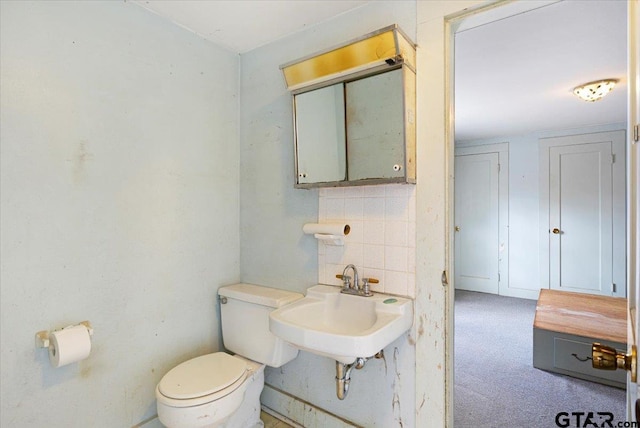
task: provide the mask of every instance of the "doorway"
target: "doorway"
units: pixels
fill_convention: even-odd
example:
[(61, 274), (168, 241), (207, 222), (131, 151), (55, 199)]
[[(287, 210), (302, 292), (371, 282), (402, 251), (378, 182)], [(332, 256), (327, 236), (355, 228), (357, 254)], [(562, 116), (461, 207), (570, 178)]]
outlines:
[[(513, 127), (506, 127), (507, 131), (503, 134), (491, 135), (489, 128), (482, 120), (473, 123), (473, 125), (478, 131), (487, 132), (483, 135), (477, 136), (468, 136), (464, 130), (458, 134), (458, 125), (460, 121), (466, 120), (470, 120), (465, 111), (459, 114), (458, 107), (460, 104), (456, 98), (455, 106), (456, 130), (456, 143), (458, 143), (458, 136), (465, 138), (464, 143), (464, 147), (470, 147), (496, 143), (500, 141), (509, 141), (510, 154), (519, 157), (520, 164), (527, 164), (527, 167), (531, 169), (522, 171), (513, 165), (518, 163), (516, 162), (512, 163), (510, 167), (512, 172), (509, 184), (513, 184), (522, 188), (527, 187), (523, 183), (529, 178), (528, 184), (535, 183), (535, 191), (540, 192), (542, 186), (539, 174), (539, 143), (540, 139), (565, 137), (574, 134), (597, 132), (613, 131), (626, 128), (626, 113), (623, 113), (622, 120), (614, 120), (609, 122), (597, 121), (588, 118), (587, 123), (575, 124), (558, 128), (553, 128), (553, 125), (545, 125), (538, 122), (533, 124), (532, 127), (523, 131), (513, 131)], [(523, 209), (510, 209), (508, 214), (509, 218), (509, 239), (506, 241), (516, 246), (515, 259), (521, 258), (521, 264), (515, 263), (510, 263), (510, 270), (515, 273), (510, 279), (516, 278), (516, 281), (512, 281), (511, 288), (515, 289), (520, 288), (524, 288), (520, 297), (526, 297), (530, 299), (537, 299), (537, 292), (545, 282), (549, 288), (549, 278), (540, 268), (542, 264), (540, 260), (543, 257), (538, 250), (540, 242), (540, 232), (543, 222), (539, 215), (539, 193), (536, 193), (535, 196), (525, 201), (529, 204)], [(463, 163), (458, 162), (458, 157), (456, 157), (455, 168), (455, 187), (459, 185), (459, 179), (462, 184), (463, 188), (468, 185), (464, 182), (470, 180), (466, 171), (459, 175), (459, 168)], [(454, 240), (454, 261), (456, 271), (459, 268), (459, 261), (456, 259), (465, 252), (456, 247), (465, 241), (459, 239), (457, 234), (463, 230), (461, 226), (461, 231), (453, 232)], [(527, 135), (530, 141), (525, 153), (515, 154), (515, 150), (510, 150), (518, 143), (522, 143)], [(459, 273), (454, 270), (454, 278), (456, 282), (456, 288), (458, 288), (457, 282), (463, 276), (472, 270), (465, 266), (463, 259), (462, 268), (464, 272)], [(545, 6), (545, 8), (535, 9), (536, 14), (543, 11), (541, 9), (564, 7), (568, 2), (562, 2), (562, 4), (553, 3)], [(483, 218), (482, 214), (475, 221), (479, 223), (483, 219), (485, 226), (485, 230), (489, 230), (491, 224), (496, 223)], [(525, 208), (534, 213), (535, 221), (528, 220), (523, 216), (519, 215), (526, 211)], [(479, 67), (474, 70), (480, 74), (492, 74), (489, 70), (491, 64), (485, 64), (488, 68)], [(497, 43), (490, 46), (485, 46), (481, 50), (483, 54), (489, 49), (498, 49), (503, 48), (503, 45)], [(457, 208), (459, 195), (456, 194), (455, 226), (458, 226), (461, 217), (458, 217)], [(493, 254), (497, 246), (496, 241), (492, 236), (491, 241), (491, 260), (493, 260)], [(492, 206), (490, 193), (485, 190), (480, 190), (490, 196), (489, 200), (484, 202), (483, 209)], [(467, 31), (477, 27), (470, 26), (465, 27), (464, 23), (458, 26), (458, 31)], [(497, 93), (504, 89), (498, 84), (489, 85)], [(492, 278), (488, 268), (483, 274), (485, 279)], [(548, 71), (542, 71), (544, 67), (541, 66), (537, 68), (537, 73), (548, 73)], [(624, 18), (620, 26), (626, 29), (626, 12)], [(484, 183), (492, 183), (485, 172), (484, 179)], [(527, 198), (522, 193), (517, 196), (523, 200), (514, 202), (521, 202)], [(512, 120), (505, 120), (505, 116), (499, 119), (507, 122), (511, 125)], [(478, 262), (479, 258), (468, 257), (471, 261)], [(476, 25), (479, 26), (490, 26), (490, 22)], [(456, 53), (455, 65), (457, 66), (459, 58)], [(623, 76), (626, 76), (626, 66), (622, 70)], [(457, 76), (455, 85), (457, 94), (458, 89)], [(472, 181), (474, 186), (480, 186), (480, 183)], [(509, 17), (500, 18), (501, 21), (508, 20)], [(536, 247), (535, 253), (528, 251)], [(537, 166), (533, 172), (531, 167), (533, 165)], [(530, 12), (519, 12), (520, 15), (526, 14)], [(530, 114), (536, 116), (535, 111), (531, 111)], [(481, 100), (486, 100), (486, 98), (480, 97), (476, 97)], [(584, 6), (583, 2), (575, 2), (580, 4), (580, 6)], [(543, 53), (537, 52), (542, 59)], [(528, 257), (522, 254), (527, 254), (530, 260), (524, 260)], [(544, 26), (550, 25), (548, 20)], [(457, 50), (457, 40), (454, 44)], [(526, 31), (524, 26), (521, 31)], [(534, 171), (536, 177), (532, 177)], [(536, 399), (529, 396), (528, 399)], [(502, 411), (504, 406), (500, 405)], [(590, 2), (593, 3), (603, 3), (601, 2)], [(521, 49), (526, 52), (528, 49)], [(517, 73), (512, 76), (519, 76)], [(578, 81), (575, 84), (583, 83)], [(456, 153), (459, 147), (456, 146)], [(481, 269), (476, 269), (476, 271), (481, 271)], [(528, 284), (523, 283), (528, 280)], [(477, 322), (482, 322), (480, 318)], [(488, 389), (491, 385), (486, 385)], [(594, 407), (598, 407), (595, 402)], [(512, 201), (517, 198), (511, 198)], [(565, 87), (564, 91), (568, 91)], [(559, 117), (561, 115), (556, 112)], [(624, 218), (622, 222), (624, 225)], [(513, 409), (514, 412), (518, 410)], [(484, 108), (487, 109), (485, 104)]]
[[(543, 266), (548, 253), (544, 254), (546, 235), (542, 236), (545, 213), (540, 212), (540, 194), (546, 185), (541, 179), (541, 142), (553, 138), (563, 138), (572, 135), (626, 130), (626, 94), (623, 86), (598, 103), (585, 103), (571, 94), (571, 88), (591, 73), (613, 73), (623, 79), (626, 74), (626, 4), (618, 3), (610, 10), (610, 2), (557, 2), (512, 16), (505, 12), (506, 17), (489, 22), (459, 23), (455, 37), (455, 125), (456, 153), (493, 144), (508, 142), (508, 207), (506, 216), (507, 237), (501, 237), (497, 248), (502, 256), (499, 272), (501, 295), (536, 299), (539, 288), (550, 288), (549, 270)], [(616, 38), (616, 53), (607, 58), (607, 68), (589, 72), (592, 61), (581, 62), (593, 45), (595, 39), (610, 40)], [(583, 26), (576, 24), (581, 13), (587, 16), (596, 16), (606, 8), (610, 19), (620, 19), (618, 24), (604, 23), (601, 28), (617, 28), (615, 33), (602, 35), (590, 28), (586, 35)], [(536, 21), (545, 23), (543, 31), (536, 29)], [(587, 47), (582, 47), (576, 38), (585, 41)], [(617, 243), (616, 250), (622, 249), (624, 244)], [(471, 71), (460, 75), (458, 69)], [(609, 289), (618, 282), (610, 280)], [(548, 29), (547, 23), (560, 29)], [(503, 9), (511, 6), (501, 6), (491, 10)], [(453, 233), (457, 241), (461, 233)], [(624, 164), (620, 156), (618, 166)], [(619, 212), (625, 211), (617, 204)]]

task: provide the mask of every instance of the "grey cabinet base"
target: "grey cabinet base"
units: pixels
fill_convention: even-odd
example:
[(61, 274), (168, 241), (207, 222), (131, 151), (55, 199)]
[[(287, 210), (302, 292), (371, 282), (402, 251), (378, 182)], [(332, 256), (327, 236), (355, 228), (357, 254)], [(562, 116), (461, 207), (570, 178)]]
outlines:
[(625, 389), (627, 373), (623, 370), (607, 371), (592, 368), (591, 355), (591, 342), (599, 342), (604, 345), (611, 346), (619, 350), (626, 350), (626, 344), (608, 341), (534, 328), (533, 333), (533, 366), (539, 369), (570, 376), (615, 387)]

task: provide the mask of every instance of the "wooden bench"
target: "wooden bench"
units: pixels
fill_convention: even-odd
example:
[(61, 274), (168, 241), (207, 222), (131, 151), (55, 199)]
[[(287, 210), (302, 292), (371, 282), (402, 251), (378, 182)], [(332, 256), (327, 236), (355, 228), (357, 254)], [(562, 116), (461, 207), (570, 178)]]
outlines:
[(608, 371), (593, 369), (591, 359), (591, 343), (596, 342), (622, 350), (627, 350), (627, 299), (543, 289), (538, 300), (533, 327), (533, 365), (537, 368), (621, 388), (626, 388), (626, 372), (622, 370)]

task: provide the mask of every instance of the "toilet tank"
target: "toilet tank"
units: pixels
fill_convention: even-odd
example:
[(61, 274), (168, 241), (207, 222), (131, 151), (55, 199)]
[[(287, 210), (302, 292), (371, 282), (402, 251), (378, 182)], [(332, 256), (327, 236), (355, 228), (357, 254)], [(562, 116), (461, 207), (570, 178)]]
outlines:
[(272, 334), (269, 329), (269, 313), (275, 309), (299, 299), (303, 297), (303, 294), (250, 284), (240, 283), (219, 288), (223, 342), (226, 349), (234, 353), (260, 363), (273, 367), (279, 367), (295, 358), (298, 353), (298, 349)]

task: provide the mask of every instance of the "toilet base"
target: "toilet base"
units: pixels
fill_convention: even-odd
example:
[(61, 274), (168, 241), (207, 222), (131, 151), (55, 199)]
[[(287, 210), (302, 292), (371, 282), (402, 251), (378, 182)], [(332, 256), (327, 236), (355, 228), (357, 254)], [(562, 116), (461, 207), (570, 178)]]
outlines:
[(247, 359), (249, 365), (255, 370), (253, 374), (253, 382), (247, 388), (244, 399), (239, 409), (233, 414), (221, 425), (218, 426), (221, 428), (262, 428), (264, 425), (260, 418), (261, 409), (260, 396), (264, 386), (264, 365), (259, 364)]
[[(252, 361), (236, 355), (235, 357), (246, 360), (248, 372), (244, 383), (246, 384), (244, 394), (235, 397), (227, 396), (223, 398), (225, 406), (238, 406), (234, 412), (225, 418), (214, 423), (207, 423), (207, 419), (216, 419), (216, 412), (223, 409), (214, 402), (192, 407), (172, 408), (158, 402), (158, 416), (161, 423), (168, 428), (259, 428), (265, 426), (260, 419), (260, 397), (264, 384), (264, 365)], [(236, 404), (228, 400), (233, 399)]]

